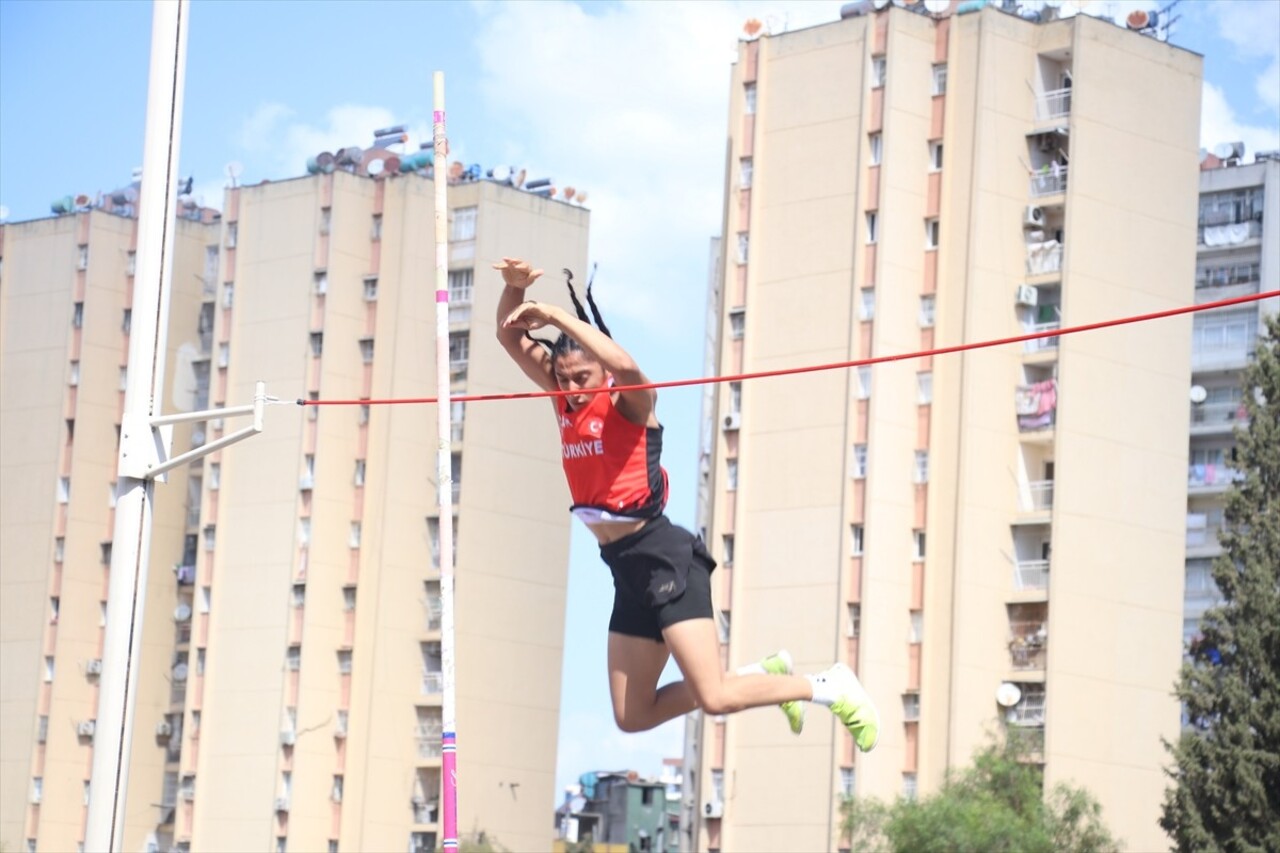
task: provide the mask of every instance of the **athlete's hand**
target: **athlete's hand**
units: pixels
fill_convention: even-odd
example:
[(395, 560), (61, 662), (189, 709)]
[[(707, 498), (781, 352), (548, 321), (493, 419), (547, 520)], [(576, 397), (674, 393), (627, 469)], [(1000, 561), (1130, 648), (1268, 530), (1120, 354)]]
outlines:
[(512, 328), (533, 331), (554, 324), (555, 313), (559, 310), (556, 306), (529, 301), (523, 303), (508, 315), (502, 324), (502, 328)]
[(537, 279), (543, 275), (543, 269), (534, 270), (528, 262), (516, 258), (504, 257), (502, 262), (492, 264), (493, 268), (501, 272), (504, 282), (508, 286), (522, 290), (526, 289)]

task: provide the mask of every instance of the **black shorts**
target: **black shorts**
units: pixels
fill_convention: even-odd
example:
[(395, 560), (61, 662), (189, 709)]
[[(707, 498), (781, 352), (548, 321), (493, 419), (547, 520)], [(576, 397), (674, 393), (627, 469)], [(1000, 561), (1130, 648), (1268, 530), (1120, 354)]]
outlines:
[(601, 557), (611, 570), (615, 589), (614, 605), (609, 625), (610, 632), (662, 641), (662, 629), (681, 621), (713, 617), (709, 575), (717, 565), (700, 538), (660, 515), (637, 531), (613, 542), (601, 546)]

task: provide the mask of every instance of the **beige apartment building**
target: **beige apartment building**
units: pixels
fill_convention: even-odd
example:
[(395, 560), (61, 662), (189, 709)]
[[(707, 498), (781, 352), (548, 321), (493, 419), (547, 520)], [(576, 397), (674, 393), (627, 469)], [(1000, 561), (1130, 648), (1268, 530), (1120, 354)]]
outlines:
[[(1234, 427), (1247, 425), (1241, 381), (1244, 367), (1255, 358), (1257, 339), (1265, 328), (1265, 316), (1280, 311), (1280, 300), (1270, 299), (1196, 314), (1193, 323), (1188, 474), (1184, 642), (1193, 642), (1205, 610), (1222, 600), (1210, 573), (1214, 559), (1223, 552), (1217, 539), (1224, 521), (1225, 494), (1237, 476), (1233, 467)], [(1266, 281), (1270, 290), (1280, 278), (1280, 233), (1274, 223), (1280, 220), (1280, 152), (1257, 152), (1252, 163), (1244, 164), (1245, 149), (1242, 143), (1228, 143), (1205, 153), (1201, 162), (1195, 297), (1197, 304), (1257, 293)]]
[[(441, 836), (441, 692), (439, 526), (435, 496), (437, 434), (433, 405), (271, 406), (263, 434), (207, 456), (159, 484), (124, 844), (138, 850), (430, 850)], [(116, 435), (120, 416), (136, 217), (107, 203), (48, 219), (5, 225), (0, 240), (3, 547), (0, 839), (9, 850), (74, 850), (83, 841), (95, 711), (104, 617)], [(423, 397), (436, 393), (432, 181), (389, 168), (376, 178), (340, 158), (336, 168), (227, 191), (222, 212), (179, 221), (169, 338), (166, 411), (244, 404), (258, 379), (282, 400)], [(460, 832), (484, 832), (512, 849), (542, 849), (550, 844), (569, 532), (554, 424), (543, 401), (453, 405), (451, 435), (455, 538)], [(487, 264), (504, 253), (529, 256), (548, 269), (586, 269), (587, 210), (494, 180), (465, 180), (450, 188), (450, 368), (454, 393), (527, 391), (527, 382), (493, 339), (498, 285)], [(178, 432), (175, 453), (236, 430), (236, 420), (213, 418)], [(541, 298), (564, 300), (552, 287)]]
[[(1179, 732), (1179, 707), (1171, 692), (1180, 664), (1192, 319), (1187, 316), (1123, 328), (880, 365), (720, 386), (705, 473), (710, 501), (707, 535), (723, 565), (715, 588), (726, 661), (731, 668), (785, 646), (806, 673), (846, 660), (877, 699), (883, 722), (879, 747), (863, 756), (823, 708), (810, 708), (805, 733), (794, 739), (776, 712), (704, 719), (698, 748), (698, 850), (841, 850), (840, 798), (926, 795), (990, 737), (1018, 737), (1043, 771), (1046, 789), (1062, 781), (1086, 787), (1102, 802), (1106, 823), (1133, 850), (1167, 845), (1157, 824), (1167, 758), (1160, 741)], [(1001, 338), (1190, 304), (1194, 298), (1200, 56), (1085, 15), (1053, 21), (973, 3), (955, 15), (852, 3), (840, 21), (741, 43), (730, 83), (729, 156), (715, 370), (727, 374), (843, 361)]]

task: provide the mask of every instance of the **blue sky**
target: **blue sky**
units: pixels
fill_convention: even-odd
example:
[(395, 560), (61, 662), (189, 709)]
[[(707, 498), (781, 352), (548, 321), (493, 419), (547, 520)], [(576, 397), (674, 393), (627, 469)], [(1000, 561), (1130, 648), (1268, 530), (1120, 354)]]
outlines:
[[(408, 123), (415, 142), (429, 135), (432, 71), (447, 74), (449, 134), (458, 159), (490, 166), (510, 163), (590, 192), (592, 259), (601, 264), (596, 293), (615, 333), (655, 380), (700, 376), (708, 240), (720, 228), (729, 67), (743, 20), (754, 15), (776, 29), (837, 20), (841, 1), (645, 2), (269, 2), (194, 0), (191, 13), (180, 172), (195, 177), (196, 194), (217, 206), (226, 162), (242, 162), (244, 183), (299, 175), (309, 153), (369, 142), (373, 128)], [(0, 0), (0, 201), (14, 221), (45, 216), (54, 197), (116, 189), (141, 162), (151, 8), (147, 2)], [(631, 768), (657, 774), (662, 756), (680, 754), (682, 725), (677, 721), (645, 735), (622, 735), (613, 727), (605, 674), (605, 634), (611, 594), (591, 536), (576, 524), (572, 541), (558, 780), (560, 789), (586, 770)], [(1206, 56), (1201, 145), (1243, 139), (1250, 151), (1280, 148), (1280, 3), (1275, 0), (1183, 0), (1171, 41)], [(688, 389), (663, 392), (659, 412), (668, 428), (664, 460), (672, 479), (671, 517), (692, 526), (699, 393)], [(1094, 0), (1089, 14), (1114, 16), (1157, 5), (1140, 0)], [(460, 721), (460, 762), (465, 769), (466, 720)]]

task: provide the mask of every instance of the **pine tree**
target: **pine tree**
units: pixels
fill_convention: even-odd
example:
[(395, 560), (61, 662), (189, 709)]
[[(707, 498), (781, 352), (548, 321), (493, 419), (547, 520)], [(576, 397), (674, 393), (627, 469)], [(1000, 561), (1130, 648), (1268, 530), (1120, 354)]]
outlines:
[(1176, 851), (1222, 850), (1231, 853), (1280, 850), (1280, 318), (1272, 314), (1267, 321), (1267, 336), (1258, 342), (1257, 359), (1245, 372), (1243, 382), (1248, 425), (1236, 432), (1237, 467), (1243, 477), (1227, 494), (1221, 556), (1213, 563), (1213, 576), (1224, 601), (1205, 613), (1200, 634), (1184, 664), (1175, 694), (1184, 702), (1190, 724), (1175, 744), (1165, 743), (1174, 757), (1174, 767), (1166, 771), (1175, 784), (1167, 790), (1160, 825), (1170, 834)]

